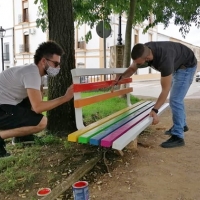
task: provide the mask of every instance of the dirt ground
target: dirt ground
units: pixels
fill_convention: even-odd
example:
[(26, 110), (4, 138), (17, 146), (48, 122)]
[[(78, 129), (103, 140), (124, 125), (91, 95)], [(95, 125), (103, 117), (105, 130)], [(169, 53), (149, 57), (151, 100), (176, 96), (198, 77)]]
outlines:
[(200, 120), (200, 104), (199, 99), (187, 99), (185, 102), (185, 106), (187, 113), (187, 122), (189, 127), (189, 131), (185, 133), (185, 141), (186, 145), (182, 147), (167, 149), (162, 148), (158, 145), (170, 137), (163, 134), (165, 130), (171, 127), (172, 123), (170, 109), (165, 111), (160, 118), (160, 123), (155, 126), (151, 126), (138, 138), (138, 148), (136, 152), (131, 149), (126, 150), (123, 157), (119, 157), (111, 164), (116, 166), (110, 173), (112, 177), (110, 177), (108, 173), (99, 178), (93, 183), (89, 184), (89, 189), (91, 200), (100, 200), (104, 199), (111, 200), (188, 200), (200, 200), (200, 160), (199, 156), (200, 146), (199, 128)]
[[(161, 115), (159, 125), (149, 127), (138, 137), (138, 146), (137, 150), (130, 148), (125, 148), (123, 157), (117, 155), (112, 151), (107, 151), (101, 161), (88, 173), (81, 179), (89, 182), (89, 188), (90, 200), (160, 200), (200, 200), (200, 160), (199, 156), (200, 146), (199, 128), (200, 120), (200, 104), (199, 99), (186, 99), (185, 102), (189, 131), (185, 133), (185, 146), (171, 149), (164, 149), (159, 146), (163, 141), (167, 140), (169, 136), (164, 135), (164, 131), (171, 127), (172, 123), (170, 109), (168, 109)], [(28, 200), (42, 199), (36, 195), (38, 188), (47, 187), (54, 188), (72, 174), (74, 170), (78, 168), (86, 161), (94, 157), (99, 149), (92, 147), (87, 147), (76, 144), (72, 146), (74, 147), (67, 150), (61, 146), (57, 145), (51, 146), (43, 146), (41, 150), (42, 153), (38, 159), (38, 169), (31, 166), (27, 170), (35, 171), (35, 178), (33, 184), (22, 185), (17, 189), (11, 193), (7, 194), (0, 192), (0, 199), (13, 200), (27, 199)], [(56, 200), (69, 200), (73, 199), (71, 188), (62, 195)], [(21, 194), (26, 193), (25, 196)]]

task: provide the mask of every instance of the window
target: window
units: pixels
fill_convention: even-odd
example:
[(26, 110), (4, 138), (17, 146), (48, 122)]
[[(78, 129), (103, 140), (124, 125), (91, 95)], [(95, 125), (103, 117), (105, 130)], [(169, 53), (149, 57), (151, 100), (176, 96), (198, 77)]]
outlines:
[(134, 30), (134, 44), (137, 44), (139, 41), (139, 37), (138, 30)]
[(4, 54), (3, 52), (4, 61), (9, 61), (10, 60), (9, 49), (9, 43), (5, 43), (4, 46)]
[(28, 18), (28, 1), (23, 1), (23, 22), (28, 22), (29, 21)]
[(24, 52), (29, 52), (29, 35), (24, 35)]
[(78, 41), (78, 43), (77, 48), (80, 49), (85, 49), (85, 41)]

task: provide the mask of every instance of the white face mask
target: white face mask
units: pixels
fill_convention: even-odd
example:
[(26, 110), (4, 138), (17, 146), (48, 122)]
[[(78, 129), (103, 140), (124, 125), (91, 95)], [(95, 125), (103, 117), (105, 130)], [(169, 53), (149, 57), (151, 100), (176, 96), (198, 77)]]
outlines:
[(60, 69), (61, 68), (56, 68), (49, 66), (46, 70), (48, 76), (53, 77), (57, 75), (59, 73)]

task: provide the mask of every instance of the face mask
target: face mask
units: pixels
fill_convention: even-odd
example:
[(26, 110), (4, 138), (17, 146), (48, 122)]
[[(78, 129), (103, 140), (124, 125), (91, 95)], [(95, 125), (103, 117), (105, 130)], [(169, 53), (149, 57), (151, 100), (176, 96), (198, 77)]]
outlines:
[(48, 76), (53, 77), (57, 75), (59, 73), (60, 69), (61, 68), (56, 68), (49, 66), (46, 70)]
[(148, 62), (144, 62), (146, 63), (139, 65), (141, 64), (137, 64), (137, 68), (145, 68), (149, 66)]

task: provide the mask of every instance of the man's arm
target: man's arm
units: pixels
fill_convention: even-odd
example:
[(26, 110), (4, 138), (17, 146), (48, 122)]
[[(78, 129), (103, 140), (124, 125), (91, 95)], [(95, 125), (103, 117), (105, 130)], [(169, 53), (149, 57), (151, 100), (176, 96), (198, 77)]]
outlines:
[(71, 85), (67, 90), (66, 94), (65, 95), (60, 97), (53, 100), (47, 101), (43, 101), (42, 98), (41, 91), (34, 89), (27, 89), (28, 96), (30, 100), (32, 107), (33, 111), (35, 111), (37, 113), (42, 113), (42, 112), (50, 110), (66, 102), (67, 102), (73, 98), (73, 85)]
[(122, 78), (126, 78), (131, 76), (137, 71), (137, 67), (135, 63), (133, 61), (131, 64), (123, 74), (121, 74)]
[(162, 90), (158, 98), (154, 107), (155, 109), (159, 109), (165, 102), (169, 93), (171, 87), (172, 75), (168, 75), (170, 76), (163, 77), (162, 76), (160, 81), (162, 89)]
[[(162, 90), (157, 100), (155, 106), (154, 104), (154, 109), (159, 110), (159, 109), (165, 102), (169, 93), (171, 86), (172, 75), (168, 75), (170, 76), (162, 77), (161, 78), (161, 84)], [(154, 125), (158, 123), (159, 123), (159, 119), (156, 112), (152, 110), (149, 115), (154, 118), (152, 123)]]
[(129, 67), (128, 67), (124, 73), (120, 74), (119, 74), (116, 76), (114, 85), (117, 84), (118, 81), (124, 78), (130, 77), (131, 76), (137, 71), (137, 67), (135, 63), (133, 61)]

